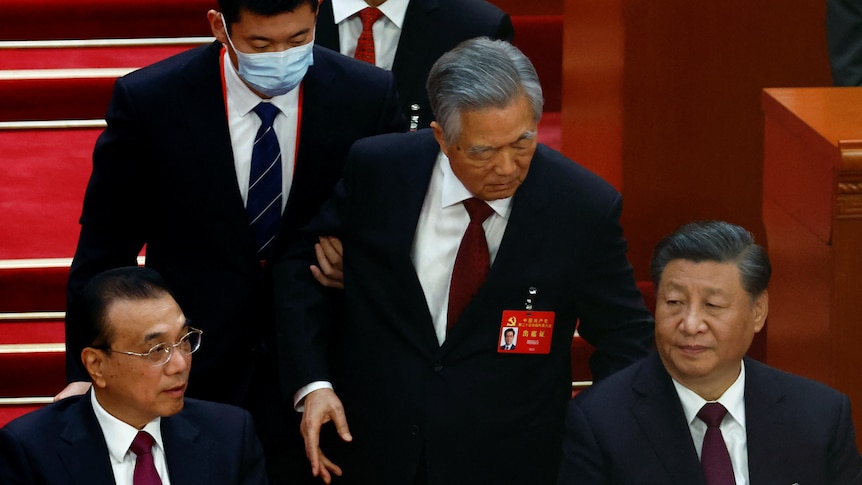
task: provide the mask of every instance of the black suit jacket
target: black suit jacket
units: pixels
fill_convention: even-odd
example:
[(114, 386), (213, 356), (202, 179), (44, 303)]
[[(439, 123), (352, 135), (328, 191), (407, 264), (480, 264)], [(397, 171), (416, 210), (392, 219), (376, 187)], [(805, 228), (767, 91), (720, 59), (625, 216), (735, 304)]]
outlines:
[[(69, 313), (66, 320), (68, 380), (88, 380), (78, 355), (87, 342), (74, 303), (83, 285), (94, 275), (106, 269), (133, 264), (141, 248), (146, 245), (146, 264), (166, 277), (187, 317), (206, 333), (205, 343), (196, 355), (189, 386), (189, 396), (245, 405), (255, 365), (266, 359), (266, 343), (272, 340), (269, 267), (261, 267), (236, 179), (220, 73), (221, 44), (213, 43), (178, 55), (118, 79), (107, 115), (108, 126), (97, 141), (93, 157), (93, 171), (84, 199), (81, 233), (68, 284)], [(375, 134), (406, 130), (391, 73), (315, 46), (313, 63), (304, 79), (303, 110), (296, 168), (275, 251), (315, 214), (341, 176), (348, 149), (355, 140)]]
[[(412, 113), (410, 106), (414, 104), (419, 106), (419, 128), (427, 128), (433, 119), (425, 88), (426, 80), (433, 64), (440, 56), (465, 40), (482, 36), (510, 41), (514, 38), (514, 30), (509, 15), (493, 5), (483, 0), (410, 0), (407, 8), (403, 26), (392, 68), (405, 115), (409, 118)], [(338, 29), (335, 23), (331, 0), (324, 0), (320, 6), (316, 30), (315, 43), (336, 51), (340, 50)]]
[[(563, 462), (558, 484), (667, 484), (692, 485), (705, 483), (693, 441), (678, 396), (658, 353), (579, 394), (568, 407)], [(774, 369), (745, 357), (745, 404), (750, 484), (841, 484), (862, 483), (862, 460), (856, 447), (849, 400), (846, 396), (820, 383)]]
[[(104, 484), (115, 483), (106, 442), (93, 410), (89, 393), (63, 400), (18, 418), (0, 429), (0, 483), (7, 485), (29, 485)], [(267, 484), (263, 453), (248, 412), (229, 405), (186, 399), (184, 409), (177, 415), (161, 418), (161, 430), (171, 484)]]
[[(280, 347), (291, 360), (282, 364), (296, 372), (286, 385), (290, 392), (314, 380), (331, 380), (343, 401), (354, 439), (344, 474), (359, 484), (411, 484), (418, 468), (425, 467), (431, 484), (493, 483), (500, 484), (545, 484), (554, 482), (559, 459), (565, 403), (571, 398), (570, 346), (576, 322), (580, 320), (580, 334), (598, 348), (590, 364), (597, 380), (644, 356), (652, 335), (652, 320), (635, 285), (619, 221), (621, 196), (606, 182), (547, 147), (539, 145), (525, 180), (516, 193), (506, 232), (485, 283), (442, 345), (438, 345), (426, 299), (410, 257), (416, 224), (439, 149), (429, 129), (415, 133), (367, 138), (355, 144), (335, 203), (337, 216), (324, 215), (319, 221), (337, 221), (344, 246), (346, 316), (344, 324), (333, 329), (344, 345), (330, 349), (335, 362), (331, 370), (325, 359), (327, 331), (334, 321), (327, 293), (304, 274), (311, 253), (282, 260), (274, 269)], [(498, 352), (502, 312), (508, 309), (523, 310), (529, 287), (535, 287), (534, 309), (557, 312), (549, 355), (502, 354)], [(512, 431), (500, 437), (499, 427), (505, 426)], [(325, 233), (332, 229), (315, 226), (311, 229)]]

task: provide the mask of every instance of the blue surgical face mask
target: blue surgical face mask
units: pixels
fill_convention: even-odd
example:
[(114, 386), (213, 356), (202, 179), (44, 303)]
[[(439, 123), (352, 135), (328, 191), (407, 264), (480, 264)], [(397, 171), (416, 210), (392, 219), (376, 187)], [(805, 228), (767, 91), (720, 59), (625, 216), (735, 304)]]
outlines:
[(313, 65), (313, 41), (306, 44), (294, 47), (278, 52), (267, 52), (250, 54), (241, 52), (234, 46), (228, 32), (224, 17), (222, 16), (226, 36), (237, 57), (239, 75), (247, 84), (264, 95), (272, 97), (287, 93), (298, 86), (304, 77), (309, 66)]

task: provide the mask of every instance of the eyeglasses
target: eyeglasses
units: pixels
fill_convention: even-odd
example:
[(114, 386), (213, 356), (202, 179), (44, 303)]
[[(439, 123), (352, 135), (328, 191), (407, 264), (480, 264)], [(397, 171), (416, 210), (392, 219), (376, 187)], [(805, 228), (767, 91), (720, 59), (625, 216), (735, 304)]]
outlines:
[(171, 359), (174, 348), (178, 348), (183, 354), (189, 355), (200, 349), (202, 330), (189, 327), (189, 332), (182, 337), (178, 342), (171, 344), (165, 342), (155, 345), (146, 353), (139, 353), (135, 352), (114, 350), (106, 346), (94, 346), (94, 348), (116, 353), (147, 358), (152, 367), (159, 366), (167, 364)]

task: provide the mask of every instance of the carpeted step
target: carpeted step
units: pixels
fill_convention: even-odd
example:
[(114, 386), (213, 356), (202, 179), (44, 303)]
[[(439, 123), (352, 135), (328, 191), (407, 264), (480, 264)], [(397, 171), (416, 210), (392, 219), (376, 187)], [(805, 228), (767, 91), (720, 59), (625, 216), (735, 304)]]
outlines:
[(217, 0), (3, 0), (3, 27), (0, 31), (0, 38), (14, 40), (118, 38), (139, 37), (206, 36), (211, 34), (206, 16), (208, 9), (218, 9)]
[(65, 386), (65, 350), (63, 344), (21, 344), (19, 345), (0, 345), (0, 373), (3, 377), (0, 381), (0, 397), (52, 396), (61, 391)]
[[(0, 344), (11, 343), (30, 343), (54, 340), (44, 340), (39, 337), (35, 340), (10, 339), (11, 325), (24, 325), (26, 320), (19, 318), (13, 319), (3, 314), (10, 313), (17, 314), (35, 312), (61, 312), (65, 310), (66, 303), (65, 292), (71, 258), (59, 258), (55, 259), (29, 260), (0, 260), (0, 313), (0, 317), (5, 319), (0, 321)], [(35, 318), (45, 318), (36, 315)]]
[(175, 41), (170, 45), (147, 45), (79, 46), (48, 48), (9, 48), (7, 43), (0, 42), (0, 99), (5, 100), (0, 106), (0, 121), (36, 120), (93, 119), (103, 119), (109, 103), (116, 78), (201, 44), (211, 42), (207, 37), (196, 41), (189, 39), (159, 39), (165, 41)]
[(0, 428), (14, 419), (37, 409), (50, 402), (49, 398), (12, 398), (8, 399), (0, 399)]

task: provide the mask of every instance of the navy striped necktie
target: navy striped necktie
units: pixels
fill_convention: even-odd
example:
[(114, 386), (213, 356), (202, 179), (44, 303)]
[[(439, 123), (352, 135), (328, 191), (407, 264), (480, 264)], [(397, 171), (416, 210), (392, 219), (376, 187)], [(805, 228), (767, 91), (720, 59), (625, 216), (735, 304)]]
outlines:
[(255, 138), (252, 154), (247, 205), (247, 209), (257, 245), (258, 253), (261, 259), (265, 259), (279, 228), (281, 219), (282, 179), (281, 152), (273, 125), (274, 120), (280, 110), (269, 102), (262, 102), (253, 109), (262, 122)]

